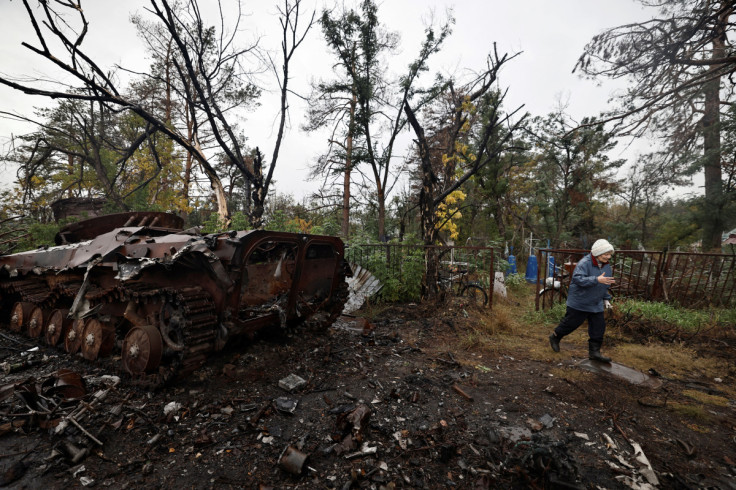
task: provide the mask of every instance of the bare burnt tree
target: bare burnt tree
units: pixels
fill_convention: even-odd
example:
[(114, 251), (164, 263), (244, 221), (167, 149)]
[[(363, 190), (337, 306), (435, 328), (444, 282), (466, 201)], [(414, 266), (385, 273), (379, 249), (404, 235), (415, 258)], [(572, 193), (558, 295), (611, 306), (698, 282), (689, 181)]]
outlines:
[[(241, 55), (255, 49), (255, 45), (243, 50), (233, 49), (237, 25), (230, 37), (214, 38), (214, 31), (204, 29), (201, 14), (196, 0), (190, 0), (187, 5), (188, 19), (182, 19), (165, 0), (161, 2), (161, 8), (152, 0), (153, 11), (166, 27), (177, 47), (181, 62), (174, 60), (180, 79), (189, 81), (189, 85), (185, 85), (186, 100), (190, 102), (191, 118), (195, 126), (195, 136), (198, 122), (196, 110), (203, 114), (215, 141), (229, 163), (238, 168), (250, 185), (252, 202), (250, 213), (251, 226), (257, 228), (261, 226), (265, 203), (283, 140), (288, 112), (288, 101), (291, 59), (314, 22), (314, 12), (304, 27), (300, 26), (300, 16), (301, 0), (285, 0), (279, 10), (282, 37), (281, 44), (281, 67), (269, 55), (268, 60), (278, 82), (280, 95), (279, 120), (276, 140), (270, 162), (266, 164), (258, 147), (253, 158), (247, 153), (234, 127), (224, 115), (230, 107), (223, 106), (222, 101), (238, 100), (238, 97), (228, 97), (225, 89), (234, 77), (242, 76), (245, 71), (241, 65)], [(206, 50), (201, 49), (213, 42), (217, 45), (214, 62), (208, 59)], [(185, 28), (192, 24), (197, 27), (191, 32)], [(220, 19), (225, 18), (220, 3)], [(200, 143), (195, 139), (195, 146), (201, 149)]]
[(268, 170), (264, 172), (263, 156), (257, 147), (253, 161), (254, 178), (248, 180), (252, 185), (252, 194), (253, 206), (251, 214), (251, 224), (255, 227), (261, 227), (265, 203), (283, 140), (288, 114), (288, 96), (291, 91), (289, 87), (291, 60), (296, 50), (302, 43), (315, 22), (315, 12), (312, 12), (306, 24), (300, 25), (300, 16), (301, 0), (284, 0), (283, 5), (279, 7), (280, 21), (282, 30), (281, 49), (281, 67), (277, 66), (276, 62), (269, 56), (270, 65), (277, 79), (280, 91), (279, 123), (277, 133), (277, 137), (268, 166)]
[(724, 222), (722, 213), (725, 205), (722, 180), (721, 111), (730, 105), (733, 94), (733, 77), (736, 70), (736, 57), (728, 37), (734, 30), (733, 16), (736, 2), (708, 0), (639, 0), (643, 5), (659, 8), (659, 17), (648, 21), (615, 27), (595, 36), (585, 49), (575, 68), (592, 77), (622, 78), (632, 80), (628, 90), (619, 97), (620, 105), (606, 121), (615, 121), (618, 134), (640, 136), (649, 131), (664, 137), (668, 144), (668, 154), (663, 171), (675, 174), (694, 164), (705, 171), (705, 208), (703, 214), (703, 249), (719, 248)]
[[(172, 2), (165, 0), (151, 0), (150, 12), (161, 22), (172, 39), (175, 53), (171, 59), (182, 85), (181, 93), (186, 99), (194, 136), (186, 134), (170, 124), (167, 118), (124, 93), (117, 85), (115, 77), (108, 73), (81, 48), (90, 28), (80, 1), (38, 1), (38, 14), (29, 0), (22, 0), (40, 47), (24, 41), (23, 46), (45, 59), (71, 77), (78, 85), (73, 87), (47, 88), (38, 79), (35, 83), (1, 76), (0, 83), (28, 94), (45, 96), (54, 99), (72, 99), (94, 101), (119, 111), (129, 111), (141, 117), (147, 124), (147, 135), (161, 133), (185, 149), (199, 164), (209, 180), (216, 198), (219, 216), (225, 221), (229, 215), (226, 196), (221, 180), (198, 138), (199, 126), (207, 126), (213, 136), (216, 146), (252, 185), (254, 202), (251, 224), (260, 226), (264, 201), (271, 181), (283, 135), (287, 105), (289, 66), (291, 57), (311, 25), (311, 20), (300, 35), (298, 22), (300, 0), (284, 0), (284, 8), (280, 10), (284, 41), (282, 48), (284, 57), (281, 69), (281, 124), (272, 159), (265, 171), (262, 160), (250, 159), (234, 126), (227, 117), (233, 97), (225, 88), (238, 87), (240, 79), (245, 84), (248, 72), (243, 65), (243, 56), (256, 50), (256, 44), (241, 49), (235, 45), (240, 19), (240, 1), (236, 2), (238, 14), (231, 34), (226, 33), (224, 13), (222, 3), (218, 1), (221, 24), (219, 30), (205, 26), (198, 4), (195, 0), (184, 2), (180, 9), (174, 9)], [(129, 149), (131, 155), (147, 138), (137, 138)], [(73, 28), (71, 16), (76, 17), (77, 29)], [(61, 49), (51, 48), (60, 44)]]
[[(475, 129), (477, 153), (471, 158), (455, 158), (463, 129), (471, 116), (470, 106), (489, 94), (497, 83), (499, 71), (503, 65), (515, 57), (506, 55), (499, 57), (494, 45), (494, 52), (489, 55), (487, 69), (473, 80), (458, 87), (452, 79), (441, 88), (450, 102), (446, 115), (440, 117), (444, 124), (438, 125), (430, 135), (425, 129), (433, 122), (419, 122), (416, 110), (407, 99), (404, 104), (404, 109), (414, 133), (420, 163), (421, 185), (419, 199), (422, 239), (426, 245), (435, 245), (439, 228), (437, 208), (449, 195), (462, 186), (483, 167), (506, 151), (515, 150), (510, 144), (516, 131), (521, 127), (526, 116), (513, 119), (522, 107), (510, 112), (504, 112), (501, 107), (506, 93), (500, 93), (489, 99), (493, 105), (489, 108), (480, 128)], [(437, 292), (437, 260), (433, 255), (434, 249), (428, 247), (426, 260), (427, 268), (422, 287), (424, 296), (434, 296)], [(453, 166), (451, 173), (459, 175), (455, 178), (441, 178), (437, 171), (433, 156), (438, 154), (433, 147), (433, 142), (439, 142), (443, 145), (442, 158)], [(443, 133), (442, 137), (436, 138), (439, 132)]]

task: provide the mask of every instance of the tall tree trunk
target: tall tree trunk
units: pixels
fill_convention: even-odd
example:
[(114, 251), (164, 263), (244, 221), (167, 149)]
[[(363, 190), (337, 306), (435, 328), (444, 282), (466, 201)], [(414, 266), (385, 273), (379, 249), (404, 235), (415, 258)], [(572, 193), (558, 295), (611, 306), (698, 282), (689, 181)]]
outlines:
[(255, 153), (253, 164), (253, 170), (254, 178), (252, 182), (252, 190), (251, 194), (252, 202), (252, 208), (249, 216), (250, 224), (253, 229), (260, 229), (263, 225), (263, 216), (265, 208), (265, 203), (267, 191), (264, 186), (263, 169), (263, 155), (257, 146)]
[(250, 216), (252, 209), (251, 202), (252, 204), (252, 196), (251, 194), (252, 190), (252, 186), (250, 180), (246, 179), (244, 184), (245, 188), (245, 195), (244, 212), (246, 216)]
[(422, 281), (422, 294), (423, 298), (435, 297), (438, 292), (438, 261), (436, 250), (433, 246), (437, 237), (436, 219), (434, 197), (434, 190), (437, 182), (437, 178), (432, 168), (429, 147), (423, 129), (417, 120), (414, 113), (409, 104), (405, 103), (404, 108), (409, 122), (415, 133), (419, 150), (422, 185), (419, 198), (420, 217), (422, 238), (425, 245), (425, 274)]
[(704, 144), (704, 173), (705, 195), (702, 247), (703, 251), (708, 251), (714, 249), (720, 250), (721, 244), (721, 236), (724, 225), (722, 214), (722, 207), (723, 206), (721, 164), (720, 139), (719, 81), (710, 82), (706, 88), (706, 108), (703, 120)]
[(496, 225), (499, 236), (505, 239), (506, 237), (506, 226), (505, 217), (503, 211), (503, 204), (499, 198), (496, 198), (495, 202), (491, 205), (491, 211), (493, 215), (493, 218)]
[(378, 230), (379, 240), (386, 243), (387, 239), (385, 225), (386, 208), (385, 207), (385, 191), (382, 185), (377, 188), (378, 214)]
[[(74, 156), (71, 154), (67, 154), (68, 171), (69, 175), (73, 175), (75, 169), (74, 160)], [(72, 185), (65, 191), (66, 197), (70, 198), (74, 196), (73, 189)], [(79, 182), (81, 183), (82, 179), (80, 175)], [(83, 165), (81, 165), (80, 168), (83, 169)]]
[(353, 162), (352, 154), (353, 148), (353, 141), (355, 122), (355, 113), (357, 101), (357, 97), (354, 89), (350, 107), (349, 126), (347, 138), (346, 161), (343, 186), (342, 225), (341, 234), (346, 241), (349, 237), (350, 221), (350, 191), (351, 173)]
[(437, 237), (436, 219), (434, 200), (434, 188), (435, 180), (430, 166), (430, 171), (426, 172), (423, 163), (422, 180), (422, 189), (420, 193), (420, 207), (422, 236), (424, 244), (428, 246), (425, 249), (425, 274), (422, 281), (422, 296), (425, 298), (435, 297), (438, 293), (438, 280), (439, 276), (437, 251), (433, 246)]
[(344, 175), (343, 190), (342, 217), (341, 235), (346, 241), (349, 237), (350, 221), (350, 192), (351, 170), (352, 159), (350, 153), (352, 146), (352, 135), (348, 135), (348, 155), (346, 159), (346, 165)]
[[(720, 91), (721, 77), (719, 76), (710, 81), (704, 86), (705, 98), (705, 112), (702, 120), (704, 143), (704, 174), (705, 200), (703, 226), (702, 251), (721, 250), (722, 232), (724, 228), (724, 222), (722, 214), (723, 202), (721, 157), (720, 118)], [(720, 28), (722, 32), (713, 39), (713, 58), (721, 58), (725, 56), (724, 26), (727, 19), (721, 19)], [(709, 69), (713, 71), (721, 69), (717, 64)]]
[[(186, 152), (185, 169), (183, 187), (183, 196), (186, 203), (189, 204), (193, 157), (192, 152)], [(186, 116), (187, 137), (187, 141), (192, 142), (194, 138), (194, 123), (191, 117), (188, 108), (185, 112)]]

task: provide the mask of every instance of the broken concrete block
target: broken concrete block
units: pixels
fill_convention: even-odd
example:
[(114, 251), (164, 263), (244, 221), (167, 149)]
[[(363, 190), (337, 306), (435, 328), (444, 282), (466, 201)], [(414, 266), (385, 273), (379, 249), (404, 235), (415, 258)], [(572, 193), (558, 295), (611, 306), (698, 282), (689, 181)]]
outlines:
[(295, 374), (290, 374), (290, 375), (282, 379), (278, 382), (279, 387), (287, 391), (292, 392), (303, 387), (307, 384), (307, 381)]

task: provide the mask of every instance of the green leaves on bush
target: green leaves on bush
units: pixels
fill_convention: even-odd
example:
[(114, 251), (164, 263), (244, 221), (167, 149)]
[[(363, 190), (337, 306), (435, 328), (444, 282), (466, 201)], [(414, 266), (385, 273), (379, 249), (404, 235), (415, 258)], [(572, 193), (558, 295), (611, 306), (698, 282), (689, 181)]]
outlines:
[(664, 303), (633, 300), (626, 300), (621, 302), (616, 306), (623, 312), (628, 312), (655, 321), (660, 321), (664, 323), (675, 325), (686, 330), (697, 330), (707, 326), (717, 324), (736, 325), (736, 309), (720, 309), (692, 310)]
[(383, 287), (379, 295), (381, 300), (388, 302), (405, 302), (418, 301), (421, 297), (421, 284), (424, 271), (424, 256), (421, 248), (386, 245), (369, 245), (363, 237), (356, 237), (350, 244), (347, 254), (348, 260), (357, 263), (369, 271), (382, 282)]

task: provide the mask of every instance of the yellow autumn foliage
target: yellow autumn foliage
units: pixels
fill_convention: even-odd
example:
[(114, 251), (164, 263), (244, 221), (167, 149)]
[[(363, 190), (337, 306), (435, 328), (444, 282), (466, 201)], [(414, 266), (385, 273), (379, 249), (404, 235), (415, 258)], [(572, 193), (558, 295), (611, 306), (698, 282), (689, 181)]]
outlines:
[(294, 225), (301, 233), (309, 233), (312, 228), (312, 220), (308, 221), (298, 217), (296, 217), (290, 220), (290, 224)]
[(462, 190), (458, 189), (449, 194), (438, 206), (436, 211), (437, 221), (437, 229), (446, 233), (452, 240), (456, 240), (459, 236), (459, 231), (457, 223), (453, 221), (462, 218), (462, 214), (458, 210), (460, 204), (465, 200), (467, 196)]

